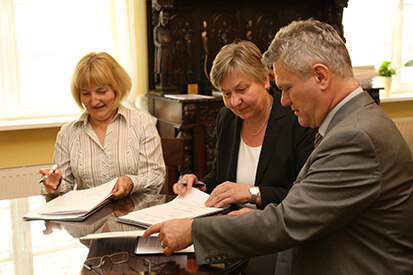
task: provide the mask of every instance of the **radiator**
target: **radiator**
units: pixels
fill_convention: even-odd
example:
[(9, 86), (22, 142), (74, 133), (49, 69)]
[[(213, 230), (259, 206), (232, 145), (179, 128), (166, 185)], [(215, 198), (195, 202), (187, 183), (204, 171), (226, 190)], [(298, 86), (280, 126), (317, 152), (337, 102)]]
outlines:
[(41, 176), (39, 172), (40, 169), (50, 167), (50, 162), (45, 164), (30, 165), (22, 166), (8, 167), (0, 168), (0, 184), (1, 188), (0, 195), (0, 199), (8, 199), (24, 197), (36, 195), (40, 195), (40, 186), (38, 182)]
[(409, 146), (411, 151), (413, 152), (413, 117), (411, 116), (407, 117), (401, 117), (393, 118), (393, 120)]

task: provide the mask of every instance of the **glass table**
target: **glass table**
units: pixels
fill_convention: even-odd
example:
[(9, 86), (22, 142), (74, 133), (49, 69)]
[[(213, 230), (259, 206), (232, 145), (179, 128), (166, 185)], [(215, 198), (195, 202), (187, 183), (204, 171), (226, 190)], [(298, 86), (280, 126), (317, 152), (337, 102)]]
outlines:
[[(82, 222), (27, 221), (23, 221), (23, 216), (28, 212), (44, 204), (45, 200), (42, 196), (38, 196), (0, 201), (0, 220), (1, 224), (0, 255), (0, 274), (87, 274), (237, 274), (239, 269), (245, 264), (245, 260), (224, 264), (197, 267), (194, 254), (188, 254), (167, 256), (163, 255), (135, 255), (134, 250), (137, 243), (137, 238), (122, 238), (87, 240), (80, 241), (80, 237), (94, 233), (138, 230), (142, 228), (117, 222), (115, 218), (136, 210), (167, 202), (171, 200), (174, 196), (159, 194), (135, 194), (121, 200), (114, 200)], [(91, 258), (99, 263), (92, 265), (100, 267), (90, 270), (83, 264), (89, 263)]]

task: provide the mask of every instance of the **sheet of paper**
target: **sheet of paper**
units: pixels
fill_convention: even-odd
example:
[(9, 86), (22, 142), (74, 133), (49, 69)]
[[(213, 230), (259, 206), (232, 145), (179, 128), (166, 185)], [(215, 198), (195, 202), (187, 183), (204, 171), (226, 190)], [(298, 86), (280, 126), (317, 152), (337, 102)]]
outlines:
[(213, 214), (222, 211), (223, 208), (206, 207), (204, 203), (210, 195), (195, 188), (192, 188), (183, 195), (178, 196), (173, 200), (167, 203), (143, 209), (132, 212), (124, 216), (118, 218), (119, 221), (129, 223), (146, 226), (148, 226), (171, 219), (188, 219)]
[(196, 94), (165, 94), (164, 97), (166, 98), (177, 99), (181, 100), (180, 99), (194, 100), (195, 99), (210, 99), (215, 98), (212, 96)]
[[(163, 249), (158, 239), (158, 234), (153, 234), (147, 238), (142, 237), (145, 230), (138, 230), (136, 231), (124, 231), (110, 232), (96, 233), (87, 235), (80, 238), (82, 240), (100, 239), (107, 238), (127, 238), (134, 237), (138, 238), (138, 242), (135, 250), (135, 254), (163, 254)], [(193, 253), (194, 249), (193, 245), (190, 246), (174, 253)]]
[[(153, 235), (147, 238), (138, 237), (138, 243), (135, 250), (135, 254), (159, 254), (163, 253), (163, 249), (158, 239), (155, 235)], [(194, 253), (194, 246), (192, 245), (184, 249), (174, 252), (175, 253)]]
[[(94, 239), (113, 238), (121, 238), (138, 237), (142, 237), (145, 230), (137, 230), (135, 231), (122, 231), (110, 232), (96, 233), (87, 235), (80, 238), (82, 240)], [(153, 234), (152, 236), (157, 236), (157, 234)]]
[(91, 211), (103, 203), (111, 196), (111, 192), (118, 178), (116, 178), (106, 183), (101, 185), (93, 188), (81, 190), (74, 190), (52, 200), (37, 210), (40, 215), (80, 215), (85, 214)]

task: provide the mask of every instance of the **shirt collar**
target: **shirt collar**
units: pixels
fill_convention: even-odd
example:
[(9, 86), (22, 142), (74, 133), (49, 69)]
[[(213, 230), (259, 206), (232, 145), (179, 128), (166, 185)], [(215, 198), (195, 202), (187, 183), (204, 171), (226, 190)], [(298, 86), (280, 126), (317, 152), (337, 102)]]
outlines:
[[(114, 120), (119, 118), (117, 117), (123, 117), (127, 122), (128, 120), (127, 108), (122, 105), (120, 105), (114, 118), (112, 119)], [(84, 126), (88, 124), (88, 120), (89, 114), (87, 111), (84, 111), (79, 118), (74, 121), (74, 124), (80, 124), (84, 125)]]
[(339, 109), (346, 103), (359, 94), (360, 94), (365, 91), (360, 87), (357, 88), (357, 89), (353, 91), (349, 94), (334, 107), (327, 115), (324, 119), (319, 128), (318, 131), (322, 136), (325, 136), (325, 134), (330, 123), (332, 119)]

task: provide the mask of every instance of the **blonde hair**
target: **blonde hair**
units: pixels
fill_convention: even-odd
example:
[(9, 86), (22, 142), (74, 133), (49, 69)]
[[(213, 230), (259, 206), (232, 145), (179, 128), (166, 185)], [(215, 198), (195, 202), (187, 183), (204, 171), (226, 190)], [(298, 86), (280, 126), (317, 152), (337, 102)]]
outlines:
[(78, 106), (82, 109), (85, 109), (80, 99), (80, 89), (89, 88), (96, 85), (101, 86), (110, 85), (115, 93), (115, 107), (119, 107), (121, 100), (130, 92), (131, 86), (131, 78), (121, 65), (110, 55), (105, 52), (91, 52), (80, 59), (76, 66), (71, 79), (71, 92), (74, 99)]
[(262, 56), (260, 51), (256, 45), (249, 41), (239, 40), (230, 44), (223, 46), (214, 59), (210, 74), (210, 80), (214, 87), (220, 89), (223, 81), (227, 76), (235, 72), (240, 73), (247, 77), (251, 78), (259, 83), (265, 83), (265, 80), (269, 73), (267, 66), (263, 64), (261, 60)]

